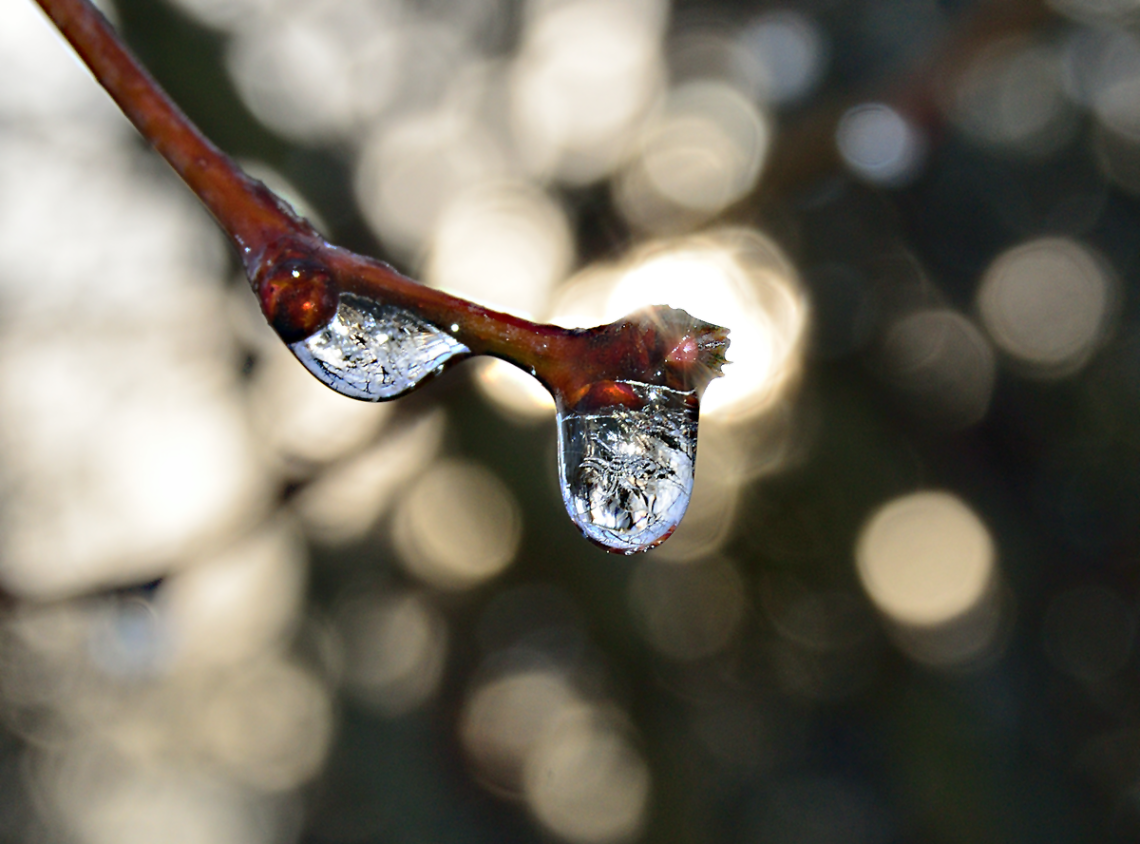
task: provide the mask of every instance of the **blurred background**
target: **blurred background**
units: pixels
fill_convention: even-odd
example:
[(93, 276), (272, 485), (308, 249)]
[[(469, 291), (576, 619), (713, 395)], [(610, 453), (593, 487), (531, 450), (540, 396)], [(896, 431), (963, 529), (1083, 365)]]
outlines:
[(529, 376), (493, 360), (471, 360), (414, 395), (383, 406), (351, 402), (318, 385), (272, 336), (215, 225), (118, 113), (29, 0), (3, 0), (0, 45), (0, 579), (0, 841), (91, 844), (365, 844), (369, 842), (765, 842), (770, 844), (1131, 841), (1140, 838), (1140, 660), (1135, 647), (1140, 577), (1140, 5), (1134, 0), (124, 0), (101, 4), (162, 83), (209, 135), (340, 244), (384, 258), (426, 282), (508, 311), (569, 326), (600, 324), (648, 303), (676, 305), (732, 329), (731, 365), (704, 401), (695, 494), (687, 519), (663, 548), (631, 559), (604, 554), (577, 535), (561, 508), (550, 402)]

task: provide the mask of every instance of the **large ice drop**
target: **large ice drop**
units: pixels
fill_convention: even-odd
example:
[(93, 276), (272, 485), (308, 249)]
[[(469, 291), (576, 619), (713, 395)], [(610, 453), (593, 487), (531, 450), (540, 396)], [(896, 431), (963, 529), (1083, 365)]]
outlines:
[(586, 537), (611, 551), (628, 554), (647, 550), (665, 540), (678, 525), (687, 507), (692, 492), (697, 436), (697, 395), (638, 382), (611, 382), (610, 392), (619, 399), (612, 403), (560, 410), (558, 418), (559, 475), (563, 499), (569, 515)]

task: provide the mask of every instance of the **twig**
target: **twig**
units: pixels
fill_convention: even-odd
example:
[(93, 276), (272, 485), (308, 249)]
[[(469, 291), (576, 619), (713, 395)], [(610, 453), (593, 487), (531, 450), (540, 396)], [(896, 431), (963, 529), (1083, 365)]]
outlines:
[(110, 24), (88, 0), (37, 0), (128, 118), (200, 198), (235, 245), (268, 320), (286, 342), (294, 342), (316, 332), (334, 316), (340, 293), (352, 293), (410, 310), (433, 325), (443, 327), (474, 354), (490, 354), (516, 364), (540, 378), (563, 408), (597, 395), (596, 384), (628, 380), (699, 392), (719, 370), (727, 342), (725, 330), (702, 323), (679, 311), (658, 308), (595, 329), (575, 330), (540, 324), (488, 309), (414, 282), (383, 263), (332, 245), (261, 183), (245, 175), (233, 161), (202, 135), (129, 51)]

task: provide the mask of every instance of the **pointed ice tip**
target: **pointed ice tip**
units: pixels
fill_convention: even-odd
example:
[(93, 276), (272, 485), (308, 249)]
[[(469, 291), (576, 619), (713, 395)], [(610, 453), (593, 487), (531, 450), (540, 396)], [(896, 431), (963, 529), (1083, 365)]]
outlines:
[(687, 384), (700, 390), (713, 378), (722, 375), (730, 342), (728, 338), (729, 329), (700, 320), (683, 310), (666, 306), (653, 306), (642, 312), (641, 319), (657, 327), (663, 336), (666, 363), (682, 374)]
[(701, 363), (708, 368), (713, 377), (719, 377), (723, 375), (723, 366), (727, 363), (726, 354), (731, 342), (729, 338), (730, 329), (704, 323), (706, 330), (698, 339)]

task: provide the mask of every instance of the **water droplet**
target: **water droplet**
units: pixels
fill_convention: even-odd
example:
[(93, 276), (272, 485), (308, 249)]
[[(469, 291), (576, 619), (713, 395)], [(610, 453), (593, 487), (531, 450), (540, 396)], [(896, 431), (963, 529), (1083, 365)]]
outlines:
[(698, 408), (697, 393), (629, 381), (612, 381), (596, 385), (570, 410), (558, 410), (559, 471), (561, 490), (568, 514), (586, 537), (609, 550), (629, 554), (647, 550), (665, 540), (681, 520), (692, 494), (696, 449)]
[(411, 390), (425, 379), (439, 372), (446, 363), (471, 350), (451, 336), (407, 310), (350, 294), (341, 294), (335, 316), (323, 329), (290, 347), (302, 364), (321, 381), (343, 395), (363, 400), (380, 401), (394, 398)]

